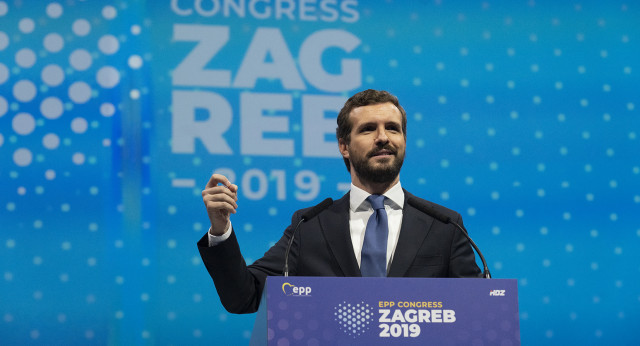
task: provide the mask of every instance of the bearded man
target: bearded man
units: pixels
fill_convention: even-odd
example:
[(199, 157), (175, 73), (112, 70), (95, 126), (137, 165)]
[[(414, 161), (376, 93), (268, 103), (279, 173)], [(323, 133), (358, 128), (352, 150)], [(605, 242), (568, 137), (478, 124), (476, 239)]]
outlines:
[[(224, 308), (233, 313), (248, 313), (257, 311), (266, 277), (282, 275), (288, 244), (292, 241), (288, 262), (291, 275), (312, 276), (451, 277), (478, 277), (482, 274), (476, 263), (473, 251), (463, 234), (452, 225), (440, 221), (413, 206), (419, 204), (448, 217), (458, 224), (463, 224), (460, 214), (437, 204), (415, 197), (400, 186), (399, 174), (405, 157), (407, 117), (396, 97), (387, 92), (368, 89), (358, 93), (348, 99), (337, 118), (337, 131), (338, 147), (351, 177), (350, 191), (304, 223), (301, 218), (314, 207), (296, 211), (281, 239), (253, 264), (246, 266), (230, 221), (230, 215), (236, 212), (238, 187), (222, 175), (213, 173), (202, 195), (212, 227), (197, 244), (204, 263), (213, 280)], [(297, 233), (293, 234), (296, 225), (300, 225)]]

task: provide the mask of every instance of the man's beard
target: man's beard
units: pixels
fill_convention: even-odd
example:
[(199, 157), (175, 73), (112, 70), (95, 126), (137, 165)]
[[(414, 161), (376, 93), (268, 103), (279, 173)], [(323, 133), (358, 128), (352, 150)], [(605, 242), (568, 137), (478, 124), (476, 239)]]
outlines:
[[(350, 159), (356, 174), (361, 180), (373, 183), (388, 183), (393, 181), (398, 176), (404, 161), (404, 152), (399, 156), (397, 150), (388, 146), (380, 148), (376, 148), (363, 157), (359, 157), (350, 155)], [(382, 150), (389, 150), (393, 155), (391, 162), (375, 167), (369, 163), (369, 159), (375, 156), (375, 154)]]

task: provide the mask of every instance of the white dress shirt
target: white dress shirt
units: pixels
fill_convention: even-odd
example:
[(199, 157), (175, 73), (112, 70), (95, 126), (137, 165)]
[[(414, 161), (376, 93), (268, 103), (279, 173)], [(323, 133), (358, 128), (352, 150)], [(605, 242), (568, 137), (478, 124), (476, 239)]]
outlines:
[[(351, 184), (350, 201), (350, 234), (356, 259), (359, 267), (361, 262), (361, 254), (364, 238), (367, 223), (374, 210), (366, 199), (371, 194)], [(389, 231), (387, 245), (387, 271), (389, 270), (398, 240), (402, 222), (404, 202), (404, 194), (400, 181), (384, 194), (386, 198), (384, 202), (389, 224), (388, 227)], [(230, 223), (225, 233), (219, 236), (215, 236), (208, 232), (209, 246), (214, 246), (228, 239), (232, 231)]]
[[(365, 234), (366, 226), (370, 217), (374, 211), (370, 204), (366, 199), (371, 194), (351, 184), (350, 201), (350, 233), (355, 256), (359, 267), (361, 263), (361, 253)], [(388, 223), (387, 260), (387, 272), (389, 269), (398, 240), (402, 222), (402, 215), (404, 204), (404, 193), (399, 182), (384, 194), (386, 198), (384, 202), (388, 218)]]

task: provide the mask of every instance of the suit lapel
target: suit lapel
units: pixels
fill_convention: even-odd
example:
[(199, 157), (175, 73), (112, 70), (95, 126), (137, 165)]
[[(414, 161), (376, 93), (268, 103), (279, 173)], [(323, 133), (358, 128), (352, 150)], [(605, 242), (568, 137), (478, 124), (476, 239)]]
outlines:
[(350, 233), (349, 220), (350, 215), (349, 210), (349, 193), (348, 193), (340, 199), (334, 202), (334, 204), (318, 216), (322, 231), (332, 253), (344, 275), (345, 276), (361, 276), (360, 270), (357, 263), (355, 256)]
[(417, 210), (406, 202), (412, 195), (405, 190), (405, 203), (403, 209), (403, 218), (399, 237), (394, 254), (388, 277), (402, 277), (406, 272), (415, 259), (417, 253), (428, 233), (434, 220), (433, 218)]

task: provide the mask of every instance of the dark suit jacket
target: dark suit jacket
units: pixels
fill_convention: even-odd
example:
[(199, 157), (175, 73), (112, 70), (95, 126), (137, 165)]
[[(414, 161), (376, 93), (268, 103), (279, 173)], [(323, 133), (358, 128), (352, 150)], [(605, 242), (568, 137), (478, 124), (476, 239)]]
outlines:
[[(390, 277), (478, 277), (482, 274), (475, 262), (474, 252), (465, 237), (452, 224), (445, 224), (418, 210), (405, 201), (413, 195), (404, 190), (405, 200), (402, 223), (399, 238), (388, 275)], [(284, 257), (288, 242), (295, 227), (308, 207), (294, 213), (291, 224), (285, 231), (281, 239), (259, 259), (249, 266), (245, 264), (234, 231), (227, 240), (213, 247), (208, 247), (208, 238), (206, 234), (197, 244), (204, 263), (215, 284), (223, 306), (231, 313), (248, 313), (257, 311), (266, 277), (283, 275)], [(317, 216), (303, 223), (295, 236), (289, 259), (290, 275), (301, 276), (361, 276), (352, 245), (349, 226), (349, 192)], [(462, 224), (461, 216), (457, 212), (427, 201), (421, 200), (458, 223)]]

